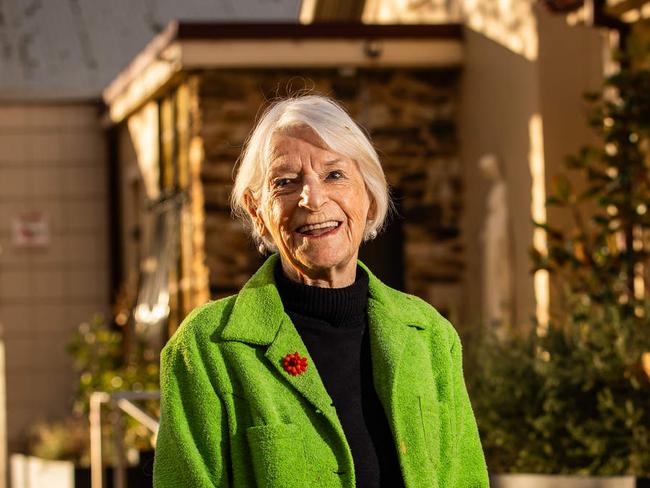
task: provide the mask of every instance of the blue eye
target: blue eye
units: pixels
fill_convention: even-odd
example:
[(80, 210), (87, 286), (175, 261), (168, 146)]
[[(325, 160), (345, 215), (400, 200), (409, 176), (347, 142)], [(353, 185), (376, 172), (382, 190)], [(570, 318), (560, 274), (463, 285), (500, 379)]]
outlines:
[(339, 179), (343, 177), (342, 171), (336, 170), (331, 172), (328, 175), (328, 179)]

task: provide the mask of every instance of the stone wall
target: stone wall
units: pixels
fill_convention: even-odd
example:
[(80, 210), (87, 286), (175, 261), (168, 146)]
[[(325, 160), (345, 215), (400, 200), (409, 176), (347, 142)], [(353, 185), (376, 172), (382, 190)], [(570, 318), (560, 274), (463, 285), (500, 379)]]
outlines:
[[(248, 70), (212, 71), (201, 75), (199, 93), (204, 159), (201, 171), (206, 209), (205, 241), (212, 294), (216, 296), (235, 293), (260, 264), (260, 259), (240, 224), (231, 219), (228, 198), (231, 190), (234, 165), (261, 106), (268, 101), (285, 95), (308, 91), (332, 96), (344, 104), (355, 120), (368, 130), (380, 156), (390, 185), (401, 198), (398, 202), (403, 238), (403, 281), (406, 291), (417, 294), (448, 313), (459, 305), (461, 275), (464, 261), (458, 226), (462, 209), (461, 169), (459, 164), (456, 124), (458, 69), (418, 70), (396, 69), (361, 70), (353, 69), (317, 70)], [(375, 269), (380, 278), (383, 270)]]

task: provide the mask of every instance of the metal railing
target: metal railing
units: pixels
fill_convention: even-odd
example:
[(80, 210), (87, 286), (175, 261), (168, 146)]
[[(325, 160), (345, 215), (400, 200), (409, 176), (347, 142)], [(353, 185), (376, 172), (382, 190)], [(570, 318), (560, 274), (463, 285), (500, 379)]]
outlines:
[(123, 443), (124, 428), (123, 430), (124, 413), (127, 414), (151, 431), (154, 437), (158, 434), (159, 422), (138, 406), (132, 401), (151, 400), (158, 400), (160, 396), (160, 391), (138, 392), (125, 391), (112, 393), (100, 392), (92, 392), (90, 399), (90, 411), (89, 415), (90, 429), (91, 477), (91, 488), (103, 488), (102, 437), (102, 426), (101, 421), (102, 405), (107, 404), (115, 414), (111, 418), (113, 429), (113, 438), (115, 454), (115, 463), (113, 475), (113, 488), (126, 488), (126, 462)]

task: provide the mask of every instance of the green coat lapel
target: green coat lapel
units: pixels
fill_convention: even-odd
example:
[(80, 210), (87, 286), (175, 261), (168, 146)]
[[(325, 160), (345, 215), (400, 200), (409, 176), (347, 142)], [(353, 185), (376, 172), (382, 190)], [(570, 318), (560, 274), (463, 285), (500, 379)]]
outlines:
[[(273, 270), (279, 255), (272, 255), (246, 284), (239, 293), (227, 324), (222, 331), (222, 339), (233, 340), (267, 346), (265, 357), (273, 368), (299, 393), (317, 409), (328, 413), (331, 409), (332, 401), (324, 386), (315, 366), (301, 338), (284, 309), (275, 284)], [(308, 356), (308, 366), (304, 373), (293, 377), (283, 369), (282, 360), (286, 355), (297, 351), (302, 356)]]
[[(273, 271), (279, 256), (275, 254), (268, 259), (245, 285), (239, 293), (228, 321), (221, 334), (223, 339), (268, 346), (265, 356), (275, 369), (299, 392), (316, 407), (324, 411), (331, 405), (331, 400), (310, 357), (308, 369), (302, 374), (292, 378), (282, 367), (282, 359), (286, 354), (298, 351), (302, 356), (307, 353), (305, 345), (284, 310), (274, 280)], [(374, 380), (374, 385), (385, 408), (393, 404), (393, 390), (407, 346), (415, 335), (413, 329), (424, 330), (428, 323), (411, 301), (413, 297), (396, 292), (381, 282), (362, 262), (358, 263), (369, 274), (369, 295), (368, 312)]]
[(417, 330), (425, 330), (426, 319), (413, 311), (415, 307), (411, 302), (411, 297), (397, 293), (378, 280), (364, 264), (360, 263), (370, 277), (369, 288), (370, 296), (368, 306), (368, 314), (375, 389), (387, 412), (391, 412), (394, 402), (396, 381), (399, 377), (401, 366), (408, 349), (409, 344), (416, 336)]
[[(332, 401), (323, 384), (320, 376), (300, 336), (287, 316), (280, 327), (277, 335), (266, 351), (265, 356), (277, 371), (304, 397), (318, 410), (326, 413), (330, 411), (332, 406)], [(308, 356), (308, 367), (303, 373), (293, 377), (283, 369), (282, 360), (288, 354), (297, 351), (302, 357)]]

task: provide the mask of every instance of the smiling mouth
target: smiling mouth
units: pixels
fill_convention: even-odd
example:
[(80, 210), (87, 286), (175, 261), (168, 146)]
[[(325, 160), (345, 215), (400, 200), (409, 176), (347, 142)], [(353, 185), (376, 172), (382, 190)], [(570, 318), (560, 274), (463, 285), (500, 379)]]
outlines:
[(314, 224), (309, 224), (298, 227), (295, 231), (303, 235), (310, 236), (320, 236), (328, 233), (338, 228), (342, 222), (338, 221), (332, 220)]

